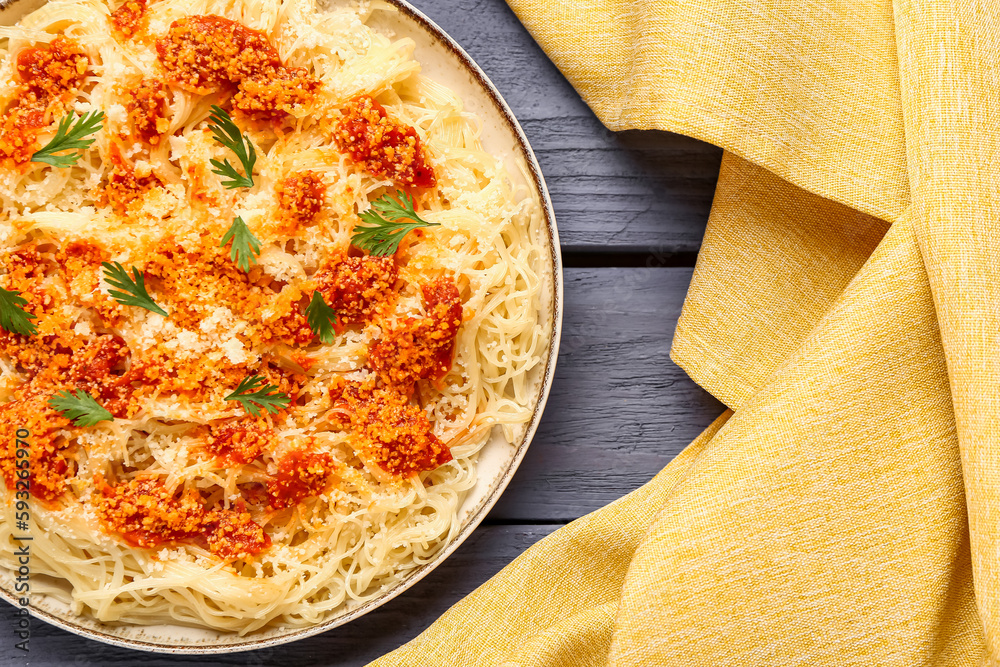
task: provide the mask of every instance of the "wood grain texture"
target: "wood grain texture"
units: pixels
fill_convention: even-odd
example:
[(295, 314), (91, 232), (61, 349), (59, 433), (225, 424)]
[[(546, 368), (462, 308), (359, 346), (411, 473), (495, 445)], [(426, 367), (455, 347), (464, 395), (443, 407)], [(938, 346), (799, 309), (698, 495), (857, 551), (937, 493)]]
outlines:
[(414, 4), (462, 45), (493, 81), (518, 118), (538, 158), (553, 201), (564, 251), (599, 249), (610, 251), (656, 250), (666, 253), (695, 251), (699, 247), (712, 200), (721, 157), (721, 149), (690, 138), (664, 132), (612, 132), (603, 126), (523, 27), (505, 3), (499, 0), (414, 0)]

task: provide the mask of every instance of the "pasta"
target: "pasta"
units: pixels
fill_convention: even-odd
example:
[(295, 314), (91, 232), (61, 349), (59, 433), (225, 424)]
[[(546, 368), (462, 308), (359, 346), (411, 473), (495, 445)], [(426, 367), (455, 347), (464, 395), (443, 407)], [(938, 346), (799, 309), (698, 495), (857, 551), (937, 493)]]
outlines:
[[(453, 92), (421, 74), (412, 41), (382, 34), (367, 25), (373, 13), (392, 9), (375, 3), (318, 10), (310, 0), (127, 0), (122, 6), (95, 0), (55, 0), (0, 33), (0, 103), (6, 109), (0, 135), (0, 285), (9, 300), (20, 294), (35, 333), (0, 330), (0, 468), (5, 480), (0, 518), (0, 566), (13, 571), (19, 432), (29, 431), (33, 572), (43, 590), (98, 621), (139, 624), (178, 623), (243, 634), (268, 627), (309, 627), (385, 590), (434, 556), (459, 531), (458, 507), (476, 480), (476, 456), (495, 430), (514, 443), (531, 417), (532, 375), (544, 359), (550, 332), (540, 316), (546, 284), (539, 212), (511, 183), (502, 161), (481, 149), (479, 121)], [(62, 120), (96, 118), (103, 114), (92, 144), (58, 153), (73, 163), (63, 168), (37, 161)], [(363, 246), (357, 234), (381, 219), (392, 228), (390, 210), (414, 206), (390, 253)], [(86, 426), (63, 407), (84, 394), (94, 401)], [(232, 146), (217, 134), (230, 120), (236, 127)]]

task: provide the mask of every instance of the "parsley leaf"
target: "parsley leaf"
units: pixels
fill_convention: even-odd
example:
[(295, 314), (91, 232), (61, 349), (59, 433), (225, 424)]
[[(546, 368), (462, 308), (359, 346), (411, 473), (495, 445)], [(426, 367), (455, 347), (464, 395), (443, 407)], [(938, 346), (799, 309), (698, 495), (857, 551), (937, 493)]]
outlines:
[(17, 292), (0, 288), (0, 327), (9, 332), (24, 335), (33, 335), (37, 333), (37, 327), (29, 320), (37, 318), (37, 316), (22, 309), (29, 303)]
[(59, 412), (65, 417), (72, 420), (76, 426), (93, 426), (102, 421), (109, 421), (114, 419), (113, 415), (96, 401), (89, 393), (83, 390), (77, 390), (73, 392), (63, 390), (51, 397), (48, 402), (49, 406)]
[(230, 400), (238, 401), (248, 413), (255, 417), (260, 416), (260, 407), (269, 413), (276, 413), (290, 404), (290, 398), (278, 390), (277, 386), (265, 383), (265, 379), (259, 375), (254, 375), (243, 380), (234, 392), (224, 398)]
[(32, 155), (31, 161), (45, 163), (58, 168), (72, 167), (79, 159), (81, 153), (76, 153), (64, 155), (54, 155), (58, 152), (74, 149), (87, 149), (95, 142), (96, 138), (84, 138), (95, 133), (102, 127), (102, 122), (105, 116), (103, 111), (93, 111), (78, 117), (72, 114), (64, 116), (58, 124), (56, 135), (43, 147)]
[(254, 185), (252, 172), (256, 159), (256, 151), (248, 136), (243, 134), (227, 112), (217, 105), (213, 105), (210, 120), (210, 125), (214, 139), (234, 152), (241, 163), (246, 176), (240, 174), (227, 158), (224, 162), (214, 159), (209, 161), (214, 166), (213, 173), (231, 180), (223, 180), (221, 184), (228, 189), (243, 187), (249, 188)]
[[(372, 202), (371, 209), (359, 215), (364, 224), (355, 227), (351, 240), (352, 244), (374, 256), (390, 256), (395, 254), (401, 241), (409, 232), (422, 227), (438, 226), (440, 223), (431, 223), (420, 218), (415, 211), (413, 201), (405, 192), (397, 191), (395, 199), (387, 194)], [(408, 220), (411, 222), (400, 222), (400, 220)]]
[(237, 216), (228, 230), (223, 237), (219, 247), (224, 247), (227, 243), (232, 242), (230, 256), (232, 261), (238, 265), (245, 272), (249, 271), (251, 264), (256, 262), (256, 255), (259, 255), (261, 247), (260, 241), (255, 237), (241, 217)]
[(325, 302), (319, 290), (313, 292), (310, 302), (305, 311), (307, 322), (312, 330), (316, 333), (322, 343), (328, 345), (334, 343), (334, 331), (333, 326), (337, 321), (336, 311)]
[(102, 264), (107, 282), (118, 290), (110, 290), (110, 296), (123, 305), (137, 306), (166, 317), (168, 313), (152, 299), (145, 288), (144, 276), (136, 267), (132, 267), (133, 277), (130, 277), (128, 273), (120, 263), (103, 262)]

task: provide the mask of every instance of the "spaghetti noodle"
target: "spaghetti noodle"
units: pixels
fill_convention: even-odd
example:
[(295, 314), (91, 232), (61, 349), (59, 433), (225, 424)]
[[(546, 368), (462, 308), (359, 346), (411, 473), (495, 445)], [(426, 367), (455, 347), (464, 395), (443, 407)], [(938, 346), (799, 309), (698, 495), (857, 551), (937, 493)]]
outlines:
[[(543, 361), (549, 334), (540, 318), (544, 286), (538, 212), (512, 186), (501, 161), (481, 150), (478, 123), (454, 93), (420, 73), (412, 41), (386, 36), (366, 25), (378, 4), (318, 12), (310, 0), (129, 0), (113, 7), (99, 0), (55, 0), (0, 33), (0, 102), (7, 112), (0, 133), (0, 287), (24, 296), (38, 333), (0, 332), (0, 494), (0, 565), (14, 570), (15, 432), (30, 430), (34, 573), (77, 612), (105, 622), (187, 624), (243, 634), (267, 627), (313, 626), (355, 601), (369, 600), (430, 559), (458, 533), (458, 506), (476, 479), (476, 456), (495, 428), (513, 443), (531, 416), (531, 371)], [(428, 226), (408, 232), (393, 255), (378, 258), (351, 246), (362, 214), (386, 195), (411, 198)], [(72, 167), (60, 168), (31, 160), (66, 115), (103, 111), (103, 126)], [(213, 104), (228, 110), (257, 153), (250, 187), (226, 187), (213, 165), (233, 157), (210, 131)], [(150, 296), (167, 316), (118, 300), (100, 267), (114, 262), (143, 277)], [(114, 418), (82, 427), (52, 406), (52, 395), (73, 390), (90, 393)], [(254, 415), (230, 397), (250, 375), (265, 383), (288, 404)], [(238, 218), (260, 244), (249, 266), (240, 267), (220, 241)], [(336, 312), (335, 334), (322, 343), (304, 313), (312, 294)]]

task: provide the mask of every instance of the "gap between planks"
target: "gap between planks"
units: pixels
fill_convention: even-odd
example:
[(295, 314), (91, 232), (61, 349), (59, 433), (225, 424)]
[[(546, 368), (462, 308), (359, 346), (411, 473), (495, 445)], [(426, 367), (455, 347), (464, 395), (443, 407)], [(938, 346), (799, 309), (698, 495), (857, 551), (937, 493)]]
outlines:
[(564, 249), (562, 253), (563, 264), (565, 269), (586, 268), (690, 268), (695, 266), (698, 253), (681, 251), (677, 252), (647, 248), (639, 249), (626, 246), (610, 251), (601, 251), (570, 249)]

